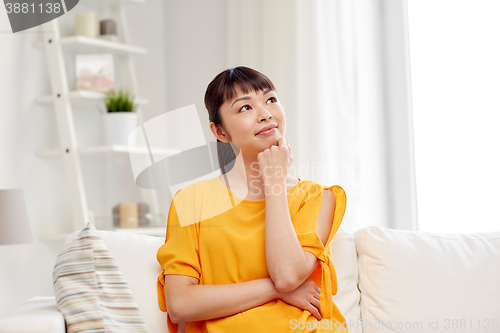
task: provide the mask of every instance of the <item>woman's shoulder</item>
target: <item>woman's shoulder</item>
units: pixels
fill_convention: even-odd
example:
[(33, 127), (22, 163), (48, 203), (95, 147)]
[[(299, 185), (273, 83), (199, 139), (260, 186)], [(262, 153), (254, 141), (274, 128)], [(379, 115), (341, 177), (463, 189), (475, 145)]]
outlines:
[(304, 199), (309, 199), (322, 194), (325, 189), (331, 189), (334, 193), (337, 196), (341, 195), (345, 195), (344, 189), (339, 185), (327, 185), (323, 183), (314, 180), (306, 179), (300, 179), (299, 184), (298, 194), (304, 196)]
[(215, 178), (193, 182), (180, 189), (174, 194), (171, 205), (173, 205), (180, 219), (182, 218), (181, 226), (193, 224), (204, 221), (205, 221), (222, 213), (220, 199), (220, 191), (214, 182)]
[(216, 178), (206, 179), (193, 182), (179, 189), (178, 189), (174, 195), (174, 197), (178, 195), (180, 197), (187, 198), (185, 197), (190, 197), (204, 193), (205, 194), (209, 194), (210, 187), (211, 188), (212, 188), (214, 181), (217, 177)]

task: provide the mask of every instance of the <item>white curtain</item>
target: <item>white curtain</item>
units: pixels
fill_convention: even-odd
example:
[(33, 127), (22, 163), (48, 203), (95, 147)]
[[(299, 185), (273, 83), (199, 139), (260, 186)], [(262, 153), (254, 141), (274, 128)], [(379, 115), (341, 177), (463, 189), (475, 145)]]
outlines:
[(305, 179), (315, 180), (328, 185), (341, 185), (347, 193), (348, 206), (341, 228), (352, 232), (366, 225), (388, 225), (385, 154), (384, 123), (381, 102), (380, 66), (377, 57), (379, 46), (374, 29), (378, 16), (377, 5), (370, 1), (337, 0), (333, 1), (301, 0), (227, 0), (227, 67), (245, 65), (261, 71), (276, 84), (278, 97), (284, 107), (287, 119), (286, 137), (292, 147), (294, 159), (293, 175)]

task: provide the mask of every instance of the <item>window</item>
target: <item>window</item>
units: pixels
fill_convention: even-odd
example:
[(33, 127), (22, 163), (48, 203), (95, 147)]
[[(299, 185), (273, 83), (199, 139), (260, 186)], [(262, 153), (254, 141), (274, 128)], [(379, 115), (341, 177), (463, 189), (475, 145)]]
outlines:
[(500, 230), (500, 19), (500, 0), (465, 1), (449, 0), (408, 0), (409, 31), (413, 111), (418, 218), (419, 230), (433, 232), (456, 232), (467, 233)]

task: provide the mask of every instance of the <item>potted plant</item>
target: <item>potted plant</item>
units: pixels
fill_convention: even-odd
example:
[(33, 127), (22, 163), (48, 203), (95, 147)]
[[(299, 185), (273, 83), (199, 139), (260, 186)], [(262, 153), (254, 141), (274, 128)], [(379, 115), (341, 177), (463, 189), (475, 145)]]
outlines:
[(136, 144), (136, 140), (135, 135), (129, 136), (135, 130), (138, 125), (137, 113), (135, 112), (136, 106), (134, 103), (134, 97), (125, 90), (119, 90), (107, 93), (104, 99), (107, 112), (104, 113), (104, 120), (103, 124), (104, 128), (104, 143), (107, 145), (121, 145)]

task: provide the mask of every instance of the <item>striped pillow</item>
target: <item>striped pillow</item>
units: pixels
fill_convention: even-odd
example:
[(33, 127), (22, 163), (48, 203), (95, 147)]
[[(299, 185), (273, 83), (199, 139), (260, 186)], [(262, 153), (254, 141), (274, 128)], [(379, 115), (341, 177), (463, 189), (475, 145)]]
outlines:
[(107, 332), (148, 332), (146, 325), (132, 294), (120, 271), (94, 226), (89, 222), (85, 228), (74, 239), (68, 243), (57, 257), (53, 273), (54, 292), (58, 308), (65, 318), (67, 333), (96, 331)]

